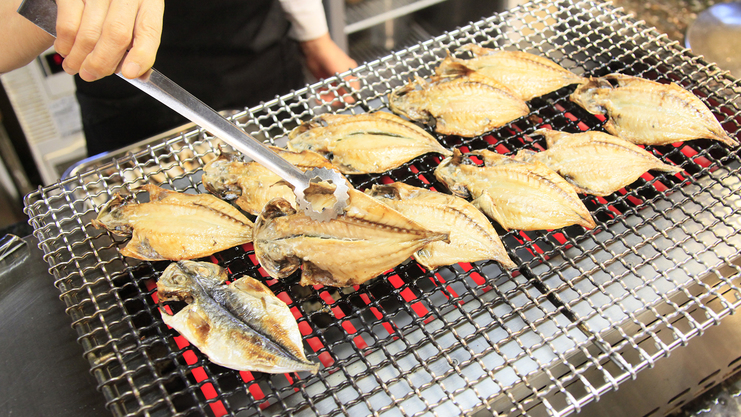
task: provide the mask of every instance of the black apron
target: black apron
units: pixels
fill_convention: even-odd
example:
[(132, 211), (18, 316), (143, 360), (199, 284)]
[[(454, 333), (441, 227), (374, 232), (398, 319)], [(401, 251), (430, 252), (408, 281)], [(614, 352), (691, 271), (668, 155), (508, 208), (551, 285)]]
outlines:
[[(277, 0), (168, 0), (165, 6), (163, 33), (155, 64), (155, 68), (216, 110), (241, 110), (303, 86), (304, 81), (298, 44), (287, 36), (289, 25)], [(114, 75), (88, 84), (76, 76), (77, 98), (80, 105), (88, 152), (90, 156), (122, 147), (181, 125), (187, 122), (184, 118), (119, 77)]]

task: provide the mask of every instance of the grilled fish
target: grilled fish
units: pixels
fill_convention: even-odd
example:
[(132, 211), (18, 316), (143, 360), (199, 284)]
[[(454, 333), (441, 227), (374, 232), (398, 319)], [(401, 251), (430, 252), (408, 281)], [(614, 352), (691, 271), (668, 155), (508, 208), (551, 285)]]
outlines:
[(469, 137), (478, 136), (508, 123), (529, 113), (528, 104), (505, 86), (488, 77), (473, 73), (466, 76), (447, 77), (439, 76), (432, 77), (429, 81), (419, 78), (391, 92), (388, 97), (391, 110), (410, 119), (435, 126), (435, 131), (441, 134)]
[(133, 196), (123, 196), (118, 194), (106, 204), (92, 224), (97, 228), (104, 228), (115, 234), (127, 236), (131, 234), (131, 239), (121, 251), (122, 255), (145, 260), (179, 260), (199, 258), (239, 245), (252, 241), (252, 233), (253, 223), (235, 208), (228, 203), (208, 194), (192, 194), (180, 193), (163, 189), (152, 184), (145, 184), (142, 188), (149, 192), (149, 203), (138, 203)]
[(577, 188), (578, 192), (601, 196), (606, 196), (632, 183), (649, 170), (677, 173), (683, 170), (678, 167), (664, 163), (640, 147), (617, 137), (602, 132), (594, 131), (572, 134), (550, 130), (541, 129), (533, 133), (545, 136), (548, 147), (547, 151), (539, 152), (519, 151), (518, 160), (535, 160), (541, 162), (556, 172)]
[(325, 114), (294, 129), (289, 135), (288, 149), (294, 151), (312, 150), (328, 158), (342, 173), (350, 174), (381, 173), (399, 166), (421, 155), (435, 152), (448, 156), (453, 155), (450, 151), (439, 144), (435, 138), (418, 126), (390, 113), (377, 112), (369, 114), (345, 115)]
[[(300, 285), (313, 285), (318, 284), (335, 287), (358, 285), (396, 266), (430, 242), (448, 239), (448, 233), (429, 231), (386, 205), (359, 191), (350, 189), (348, 206), (345, 213), (328, 222), (314, 221), (302, 212), (298, 212), (285, 201), (279, 198), (270, 202), (256, 220), (254, 239), (255, 253), (262, 267), (274, 278), (285, 278), (303, 265)], [(307, 190), (307, 199), (316, 192), (313, 186)]]
[(541, 96), (571, 84), (580, 84), (586, 82), (586, 78), (577, 75), (546, 58), (525, 52), (500, 50), (485, 48), (475, 44), (468, 44), (458, 48), (456, 52), (469, 51), (474, 57), (470, 59), (462, 59), (451, 56), (446, 57), (435, 71), (439, 75), (447, 75), (466, 74), (472, 71), (490, 77), (509, 88), (522, 99), (528, 101), (535, 97)]
[[(267, 287), (252, 277), (244, 276), (227, 285), (227, 270), (215, 264), (205, 262), (181, 261), (169, 265), (157, 282), (158, 304), (164, 323), (175, 329), (214, 363), (234, 370), (279, 373), (306, 371), (316, 373), (319, 365), (308, 360), (303, 350), (301, 335), (296, 321), (288, 306), (274, 295)], [(171, 315), (165, 307), (168, 302), (184, 302), (188, 304), (180, 310)]]
[(618, 74), (611, 74), (601, 78), (591, 78), (590, 81), (578, 87), (569, 99), (593, 114), (605, 113), (609, 119), (604, 126), (608, 132), (636, 144), (651, 145), (661, 145), (701, 138), (717, 140), (731, 146), (738, 146), (738, 142), (727, 134), (712, 113), (697, 96), (673, 83), (667, 85), (637, 77)]
[(462, 198), (411, 186), (400, 182), (387, 185), (375, 185), (368, 191), (370, 195), (388, 205), (410, 219), (431, 230), (450, 230), (449, 242), (438, 241), (430, 243), (415, 253), (414, 258), (422, 265), (429, 270), (445, 265), (449, 265), (461, 262), (472, 262), (491, 259), (495, 260), (508, 269), (516, 267), (508, 255), (496, 231), (484, 214), (471, 204)]
[[(533, 230), (554, 229), (576, 224), (590, 229), (596, 226), (588, 210), (581, 201), (572, 186), (556, 173), (540, 162), (526, 162), (485, 150), (478, 151), (465, 155), (456, 149), (453, 157), (445, 159), (435, 170), (436, 177), (441, 181), (455, 194), (463, 198), (472, 197), (474, 205), (506, 229)], [(484, 161), (484, 167), (477, 166), (470, 158), (471, 155), (481, 157)]]
[[(295, 194), (287, 183), (283, 182), (281, 178), (257, 162), (241, 162), (237, 154), (222, 152), (218, 158), (206, 164), (203, 169), (202, 182), (204, 186), (208, 191), (225, 200), (233, 200), (244, 211), (257, 216), (268, 202), (274, 198), (281, 197), (287, 200), (291, 205), (295, 206)], [(277, 147), (269, 147), (276, 153), (298, 168), (303, 171), (313, 168), (334, 168), (332, 164), (319, 154), (308, 150), (297, 152), (293, 152)]]

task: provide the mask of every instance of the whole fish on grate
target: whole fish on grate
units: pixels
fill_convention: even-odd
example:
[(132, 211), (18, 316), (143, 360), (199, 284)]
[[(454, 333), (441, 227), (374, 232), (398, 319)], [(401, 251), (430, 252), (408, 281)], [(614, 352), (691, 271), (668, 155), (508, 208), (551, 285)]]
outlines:
[(344, 174), (381, 173), (397, 167), (419, 156), (429, 153), (438, 153), (449, 157), (452, 152), (445, 148), (431, 135), (420, 127), (393, 114), (380, 112), (352, 115), (325, 114), (301, 125), (289, 133), (288, 149), (297, 152), (307, 150), (317, 152), (326, 157)]
[(121, 251), (122, 255), (145, 260), (180, 260), (200, 258), (232, 247), (251, 242), (253, 223), (242, 213), (228, 203), (210, 194), (192, 194), (180, 193), (164, 189), (152, 184), (147, 184), (140, 187), (149, 193), (149, 202), (139, 204), (134, 196), (117, 194), (103, 208), (92, 224), (97, 228), (103, 228), (117, 235), (131, 236), (130, 240)]
[[(588, 210), (580, 200), (572, 185), (542, 163), (536, 161), (526, 162), (485, 150), (476, 151), (465, 155), (456, 149), (453, 157), (445, 159), (435, 170), (435, 176), (455, 194), (463, 198), (472, 197), (474, 205), (506, 229), (531, 230), (555, 229), (577, 224), (589, 229), (596, 226)], [(477, 166), (470, 156), (482, 157), (485, 166)]]
[(445, 76), (476, 73), (489, 77), (506, 86), (521, 98), (527, 101), (573, 84), (581, 84), (589, 80), (577, 75), (546, 58), (525, 52), (490, 49), (474, 44), (467, 44), (457, 49), (455, 53), (470, 52), (474, 57), (467, 59), (457, 58), (453, 56), (446, 57), (436, 69), (436, 74)]
[[(388, 206), (359, 191), (351, 189), (349, 193), (349, 204), (344, 214), (327, 222), (314, 221), (303, 213), (297, 211), (285, 200), (278, 198), (268, 204), (255, 222), (254, 239), (255, 254), (262, 267), (274, 278), (285, 278), (302, 266), (300, 285), (313, 285), (318, 284), (335, 287), (358, 285), (395, 267), (429, 243), (448, 239), (448, 233), (431, 231), (414, 222)], [(311, 200), (315, 196), (324, 193), (317, 187), (307, 189), (307, 198)]]
[(389, 105), (392, 111), (413, 120), (434, 126), (436, 133), (469, 137), (478, 136), (497, 128), (526, 115), (530, 112), (528, 104), (507, 87), (488, 77), (475, 73), (463, 76), (435, 76), (427, 80), (418, 77), (413, 81), (393, 91), (388, 95)]
[(634, 182), (647, 171), (652, 170), (674, 173), (681, 172), (682, 168), (664, 163), (647, 151), (634, 144), (603, 132), (589, 131), (574, 134), (544, 129), (539, 129), (532, 134), (545, 136), (548, 149), (541, 152), (522, 150), (518, 152), (517, 158), (524, 161), (540, 161), (576, 187), (578, 192), (601, 196), (609, 195)]
[[(314, 373), (318, 370), (319, 365), (307, 359), (303, 350), (301, 334), (296, 321), (288, 306), (273, 294), (270, 289), (252, 277), (244, 276), (229, 284), (226, 269), (208, 262), (181, 261), (169, 265), (157, 282), (158, 305), (164, 323), (174, 328), (213, 362), (228, 368), (243, 371), (256, 371), (270, 373), (278, 373), (308, 371)], [(165, 307), (171, 302), (186, 302), (186, 306), (174, 314)]]
[[(233, 200), (244, 211), (257, 216), (268, 202), (274, 198), (281, 197), (285, 199), (295, 207), (295, 195), (290, 185), (274, 173), (255, 161), (243, 162), (238, 155), (234, 153), (222, 152), (219, 157), (207, 163), (203, 168), (202, 183), (208, 191), (225, 200)], [(335, 168), (327, 159), (315, 152), (307, 150), (295, 152), (280, 148), (271, 146), (270, 149), (298, 168), (303, 171), (313, 168), (326, 168), (330, 169)], [(345, 182), (348, 187), (352, 187), (349, 182)]]
[(429, 271), (441, 266), (464, 262), (474, 262), (484, 260), (495, 260), (508, 270), (517, 267), (515, 263), (510, 259), (496, 231), (484, 214), (471, 204), (462, 198), (408, 185), (400, 182), (386, 185), (375, 185), (368, 191), (369, 195), (383, 202), (419, 224), (431, 230), (450, 230), (449, 242), (438, 241), (429, 243), (414, 254), (414, 258)]
[(664, 84), (632, 76), (617, 74), (612, 74), (599, 78), (594, 78), (577, 88), (569, 99), (593, 114), (605, 113), (609, 119), (604, 126), (607, 132), (637, 144), (648, 145), (662, 145), (701, 138), (717, 140), (731, 146), (738, 146), (738, 142), (727, 134), (713, 114), (697, 96), (673, 83)]

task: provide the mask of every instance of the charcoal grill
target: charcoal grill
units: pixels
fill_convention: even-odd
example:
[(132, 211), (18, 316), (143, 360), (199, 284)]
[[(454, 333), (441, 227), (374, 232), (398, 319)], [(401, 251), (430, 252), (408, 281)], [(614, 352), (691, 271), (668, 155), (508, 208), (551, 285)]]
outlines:
[[(213, 364), (162, 321), (152, 298), (156, 281), (168, 262), (144, 262), (120, 256), (122, 240), (89, 225), (104, 203), (116, 192), (136, 193), (136, 187), (148, 181), (183, 192), (204, 192), (199, 169), (218, 154), (219, 140), (191, 125), (137, 148), (81, 164), (68, 178), (25, 196), (25, 209), (95, 377), (113, 415), (367, 415), (400, 416), (478, 414), (489, 415), (569, 415), (668, 359), (671, 352), (729, 318), (741, 303), (739, 252), (740, 160), (735, 150), (708, 140), (647, 148), (656, 156), (685, 170), (679, 175), (644, 175), (638, 182), (608, 197), (582, 196), (598, 224), (593, 231), (577, 227), (537, 232), (501, 231), (502, 239), (519, 268), (505, 272), (494, 261), (452, 265), (428, 273), (412, 260), (363, 285), (349, 288), (300, 287), (298, 274), (279, 281), (264, 276), (250, 245), (229, 249), (207, 258), (228, 268), (234, 279), (245, 274), (260, 278), (295, 312), (309, 357), (323, 364), (318, 374), (271, 375), (230, 370)], [(534, 1), (391, 54), (333, 78), (230, 116), (244, 129), (263, 140), (281, 145), (288, 131), (302, 121), (327, 112), (359, 113), (386, 109), (386, 94), (414, 76), (429, 76), (448, 51), (470, 42), (540, 54), (579, 74), (598, 76), (618, 72), (681, 85), (703, 99), (731, 134), (739, 137), (741, 85), (727, 74), (612, 5), (593, 1)], [(545, 125), (567, 132), (601, 128), (604, 121), (568, 101), (572, 86), (531, 101), (532, 113), (480, 138), (437, 137), (447, 147), (493, 150), (510, 155), (522, 148), (541, 149), (546, 145), (530, 133)], [(440, 158), (430, 154), (384, 174), (353, 176), (350, 181), (358, 188), (394, 181), (445, 191), (432, 174)], [(351, 95), (344, 92), (345, 76), (354, 75), (361, 85)], [(334, 96), (332, 102), (317, 99), (321, 94)], [(737, 359), (727, 365), (738, 370)]]

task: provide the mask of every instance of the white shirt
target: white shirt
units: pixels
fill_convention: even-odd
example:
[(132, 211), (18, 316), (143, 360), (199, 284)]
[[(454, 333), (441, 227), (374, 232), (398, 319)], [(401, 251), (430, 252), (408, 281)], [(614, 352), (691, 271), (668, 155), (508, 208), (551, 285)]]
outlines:
[(279, 0), (282, 8), (287, 18), (291, 24), (291, 28), (289, 32), (289, 36), (298, 41), (306, 41), (318, 38), (329, 31), (328, 29), (325, 12), (323, 7), (322, 0)]

